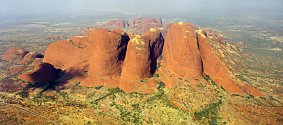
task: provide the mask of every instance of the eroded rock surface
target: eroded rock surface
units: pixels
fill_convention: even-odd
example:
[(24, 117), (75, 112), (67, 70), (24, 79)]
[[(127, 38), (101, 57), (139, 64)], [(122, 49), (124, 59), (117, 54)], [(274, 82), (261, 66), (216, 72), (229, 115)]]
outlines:
[(176, 23), (171, 26), (168, 31), (165, 42), (163, 53), (163, 65), (171, 72), (175, 74), (179, 75), (183, 77), (188, 77), (193, 79), (196, 78), (202, 77), (202, 62), (200, 54), (196, 37), (195, 30), (197, 29), (194, 25), (187, 23), (179, 22), (181, 23)]
[(142, 35), (135, 35), (131, 36), (131, 39), (128, 45), (125, 61), (124, 61), (122, 73), (121, 78), (124, 80), (137, 80), (145, 78), (148, 78), (155, 72), (157, 63), (157, 59), (161, 54), (164, 42), (163, 36), (159, 30), (155, 28), (152, 28), (144, 34)]
[[(169, 29), (166, 37), (163, 55), (163, 64), (166, 69), (170, 72), (178, 76), (194, 79), (195, 78), (206, 77), (210, 78), (229, 92), (235, 94), (242, 94), (246, 92), (251, 94), (255, 96), (260, 96), (263, 94), (256, 89), (245, 83), (241, 82), (234, 77), (226, 65), (214, 51), (211, 45), (208, 37), (204, 30), (200, 30), (195, 26), (189, 23), (178, 22), (172, 25)], [(216, 41), (216, 44), (221, 44), (221, 42)], [(171, 86), (171, 82), (167, 85)]]
[(64, 71), (75, 70), (85, 71), (88, 66), (88, 62), (90, 57), (91, 57), (91, 53), (88, 51), (92, 50), (91, 46), (89, 45), (88, 38), (83, 36), (78, 36), (67, 40), (63, 40), (56, 42), (50, 44), (47, 48), (44, 54), (44, 57), (43, 62), (51, 64), (51, 65)]
[(150, 44), (149, 39), (141, 35), (134, 35), (129, 42), (128, 46), (125, 60), (123, 66), (122, 75), (121, 73), (121, 78), (125, 80), (137, 80), (149, 77), (151, 76), (150, 69), (151, 62), (150, 53)]
[(89, 41), (93, 43), (94, 43), (94, 47), (92, 51), (92, 55), (90, 63), (90, 69), (89, 74), (93, 77), (104, 77), (119, 76), (121, 73), (121, 66), (123, 59), (124, 61), (126, 50), (127, 44), (129, 39), (126, 33), (120, 30), (109, 31), (105, 29), (96, 29), (89, 34)]
[(234, 76), (230, 73), (228, 68), (227, 67), (214, 52), (210, 44), (209, 45), (209, 40), (207, 37), (206, 33), (202, 30), (197, 30), (197, 37), (200, 51), (202, 59), (203, 64), (204, 74), (207, 75), (226, 90), (232, 93), (239, 94), (246, 92), (251, 94), (255, 96), (261, 96), (262, 94), (261, 92), (247, 84), (236, 81)]

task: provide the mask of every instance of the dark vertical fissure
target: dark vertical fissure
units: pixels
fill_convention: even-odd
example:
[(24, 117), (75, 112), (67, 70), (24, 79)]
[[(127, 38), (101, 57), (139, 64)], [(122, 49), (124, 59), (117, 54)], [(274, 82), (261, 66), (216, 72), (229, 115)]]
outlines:
[(199, 36), (197, 32), (196, 33), (196, 37), (197, 45), (199, 52), (201, 64), (201, 71), (204, 76), (204, 68), (203, 59), (200, 48), (199, 41)]

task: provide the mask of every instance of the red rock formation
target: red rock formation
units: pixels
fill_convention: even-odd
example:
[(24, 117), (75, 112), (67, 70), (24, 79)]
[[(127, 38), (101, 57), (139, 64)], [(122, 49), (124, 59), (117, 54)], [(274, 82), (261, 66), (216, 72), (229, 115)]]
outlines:
[(143, 24), (152, 24), (158, 26), (162, 26), (162, 19), (160, 18), (155, 18), (157, 19), (153, 18), (146, 18), (142, 19), (134, 19), (130, 21), (130, 26), (135, 26)]
[[(197, 30), (199, 29), (191, 24), (180, 22), (182, 23), (176, 23), (172, 25), (169, 29), (167, 34), (163, 52), (163, 64), (167, 70), (172, 73), (177, 75), (189, 78), (194, 78), (203, 77), (203, 75), (207, 75), (220, 86), (221, 86), (226, 90), (231, 93), (236, 94), (242, 94), (246, 92), (251, 94), (255, 96), (260, 96), (263, 94), (254, 88), (241, 82), (236, 81), (235, 79), (229, 71), (224, 62), (222, 62), (220, 58), (215, 54), (213, 49), (209, 42), (209, 38), (208, 38), (206, 33), (202, 30)], [(221, 42), (216, 41), (218, 45)], [(168, 83), (169, 87), (172, 85)]]
[(150, 28), (155, 27), (162, 27), (163, 25), (162, 19), (160, 18), (147, 18), (143, 19), (135, 19), (127, 21), (128, 20), (123, 20), (117, 19), (111, 20), (100, 26), (110, 28), (126, 28), (130, 31), (134, 33), (143, 33), (150, 29)]
[(130, 36), (132, 37), (128, 45), (126, 56), (123, 66), (121, 77), (124, 80), (137, 80), (150, 77), (151, 75), (150, 69), (151, 64), (150, 53), (150, 43), (149, 38), (139, 35), (133, 35), (135, 36)]
[(127, 25), (129, 25), (127, 21), (118, 19), (113, 19), (115, 20), (111, 20), (106, 23), (106, 25), (111, 27), (118, 28), (125, 28), (129, 26)]
[(136, 33), (137, 32), (143, 33), (149, 30), (151, 29), (149, 28), (156, 27), (161, 27), (163, 26), (162, 21), (159, 17), (159, 19), (151, 18), (147, 18), (149, 19), (137, 19), (132, 21), (132, 25), (130, 25), (131, 27), (135, 29)]
[(163, 48), (164, 43), (164, 39), (162, 34), (160, 30), (157, 28), (150, 28), (148, 31), (143, 34), (144, 37), (149, 38), (150, 48), (151, 46), (152, 57), (153, 55), (152, 59), (156, 59), (161, 55)]
[(197, 36), (200, 52), (202, 58), (204, 74), (210, 76), (212, 80), (213, 80), (218, 84), (228, 91), (235, 94), (241, 94), (245, 92), (247, 92), (255, 96), (260, 96), (263, 94), (262, 93), (248, 85), (244, 84), (245, 83), (236, 82), (229, 71), (229, 70), (226, 66), (214, 52), (210, 44), (205, 32), (202, 30), (198, 30), (197, 32)]
[(155, 74), (154, 73), (156, 69), (158, 56), (159, 57), (162, 53), (162, 52), (164, 44), (164, 40), (163, 36), (161, 32), (158, 28), (149, 28), (151, 29), (146, 32), (145, 32), (143, 36), (144, 36), (149, 39), (150, 46), (150, 50), (151, 66), (151, 74)]
[(254, 96), (264, 96), (264, 94), (255, 88), (247, 84), (245, 84), (242, 86), (241, 87), (245, 92), (249, 93)]
[(163, 64), (166, 68), (168, 70), (172, 73), (176, 74), (183, 77), (194, 78), (202, 77), (202, 64), (200, 54), (198, 47), (195, 31), (197, 28), (193, 25), (188, 23), (184, 23), (180, 22), (181, 23), (176, 23), (171, 26), (168, 31), (165, 42), (163, 53)]
[(11, 62), (16, 60), (21, 59), (28, 53), (29, 53), (28, 51), (22, 48), (14, 47), (13, 48), (9, 48), (4, 54), (0, 56), (2, 60), (8, 61)]
[(48, 82), (52, 81), (56, 79), (58, 75), (56, 70), (51, 64), (45, 63), (41, 63), (43, 64), (36, 65), (33, 70), (34, 71), (23, 74), (19, 75), (18, 78), (25, 81), (32, 82)]
[(224, 89), (233, 93), (237, 93), (238, 94), (243, 92), (243, 91), (238, 84), (234, 81), (233, 81), (227, 68), (217, 55), (213, 53), (213, 50), (211, 46), (208, 41), (206, 34), (201, 30), (200, 29), (197, 33), (198, 42), (203, 64), (204, 72), (204, 74), (208, 75), (217, 83), (221, 85)]
[(50, 44), (47, 48), (45, 52), (43, 62), (48, 63), (54, 66), (55, 67), (67, 72), (71, 70), (74, 71), (83, 72), (88, 70), (87, 68), (89, 63), (88, 61), (92, 54), (90, 51), (93, 48), (91, 47), (87, 37), (82, 36), (78, 36), (67, 40), (63, 40), (56, 42)]
[(116, 77), (120, 76), (121, 72), (121, 66), (123, 59), (124, 61), (126, 50), (127, 44), (129, 39), (126, 33), (120, 30), (109, 31), (105, 29), (95, 29), (89, 33), (89, 40), (94, 46), (93, 51), (91, 51), (92, 55), (91, 59), (90, 60), (90, 69), (88, 73), (89, 79), (86, 83), (82, 84), (88, 86), (95, 85), (95, 82), (99, 82), (100, 80), (107, 79), (111, 79), (111, 77)]
[(162, 24), (163, 26), (163, 22), (161, 18), (159, 17), (160, 18), (156, 18), (155, 20), (157, 24), (161, 26)]
[[(161, 55), (164, 44), (162, 65), (166, 71), (174, 74), (178, 77), (184, 77), (192, 79), (200, 78), (207, 75), (218, 84), (228, 91), (235, 94), (239, 94), (247, 92), (255, 96), (263, 95), (257, 90), (248, 85), (236, 81), (230, 74), (229, 70), (217, 55), (213, 51), (205, 32), (200, 30), (192, 24), (179, 22), (171, 25), (167, 33), (165, 45), (161, 31), (157, 28), (151, 28), (142, 35), (130, 35), (131, 39), (129, 42), (129, 37), (124, 31), (118, 30), (111, 31), (104, 29), (97, 29), (89, 30), (87, 36), (80, 37), (80, 36), (69, 39), (56, 42), (49, 45), (46, 50), (43, 61), (46, 63), (41, 64), (35, 53), (31, 53), (19, 48), (15, 48), (7, 51), (2, 57), (2, 59), (9, 60), (15, 60), (23, 57), (23, 62), (29, 63), (35, 58), (33, 64), (36, 66), (32, 72), (20, 75), (19, 78), (30, 82), (46, 82), (54, 80), (57, 76), (56, 68), (63, 70), (65, 74), (60, 80), (63, 82), (69, 79), (80, 77), (85, 79), (79, 79), (82, 86), (92, 86), (103, 85), (107, 87), (119, 87), (127, 92), (141, 91), (140, 92), (150, 93), (154, 91), (156, 81), (152, 80), (140, 84), (141, 79), (148, 79), (156, 71), (156, 60)], [(162, 20), (149, 19), (147, 20), (139, 20), (133, 21), (133, 26), (139, 26), (148, 23), (158, 24), (162, 24)], [(149, 90), (142, 90), (147, 88)]]
[(42, 58), (44, 56), (41, 54), (33, 52), (30, 52), (26, 54), (23, 58), (22, 63), (27, 64), (31, 63), (34, 59), (38, 58)]
[(158, 29), (154, 28), (152, 28), (144, 34), (142, 35), (135, 35), (130, 37), (132, 37), (128, 45), (125, 61), (124, 61), (122, 73), (121, 78), (124, 80), (137, 80), (145, 78), (148, 78), (155, 72), (156, 68), (156, 61), (157, 59), (161, 54), (163, 47), (164, 41), (163, 37), (161, 33)]

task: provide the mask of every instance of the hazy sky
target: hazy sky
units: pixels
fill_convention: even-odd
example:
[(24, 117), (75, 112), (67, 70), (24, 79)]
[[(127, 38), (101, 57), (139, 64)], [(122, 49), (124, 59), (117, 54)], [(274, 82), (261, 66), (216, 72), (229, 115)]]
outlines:
[(252, 11), (276, 11), (283, 10), (283, 0), (0, 0), (0, 15), (17, 15), (50, 14), (68, 14), (77, 13), (86, 14), (95, 13), (95, 11), (108, 11), (127, 12), (131, 12), (141, 14), (153, 13), (162, 14), (170, 12), (172, 13), (185, 12), (192, 12), (194, 13), (206, 11), (212, 12), (213, 11), (241, 11), (245, 10)]

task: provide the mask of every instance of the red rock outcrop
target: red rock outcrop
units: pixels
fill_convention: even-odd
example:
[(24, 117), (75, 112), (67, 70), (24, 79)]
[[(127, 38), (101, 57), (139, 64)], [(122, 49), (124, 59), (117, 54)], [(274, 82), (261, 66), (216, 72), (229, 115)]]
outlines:
[(135, 33), (143, 33), (149, 30), (150, 28), (155, 27), (163, 27), (163, 22), (161, 18), (145, 18), (143, 19), (138, 19), (128, 20), (124, 20), (118, 19), (110, 20), (104, 24), (100, 25), (100, 27), (109, 28), (127, 28), (127, 30), (132, 32)]
[(210, 44), (204, 31), (202, 30), (198, 30), (197, 33), (197, 37), (200, 51), (202, 59), (204, 72), (205, 75), (209, 75), (211, 78), (212, 79), (226, 90), (233, 93), (242, 93), (243, 91), (240, 87), (239, 83), (238, 85), (234, 80), (233, 81), (227, 68), (217, 55), (213, 53), (213, 50)]
[(4, 54), (0, 56), (2, 60), (4, 60), (10, 62), (20, 59), (21, 59), (28, 53), (30, 52), (22, 48), (16, 47), (11, 47), (13, 48), (9, 48)]
[(150, 50), (151, 66), (151, 74), (154, 74), (155, 70), (156, 72), (157, 61), (158, 57), (162, 54), (164, 43), (164, 38), (161, 32), (158, 28), (150, 28), (148, 31), (143, 34), (143, 36), (149, 39), (150, 46)]
[(247, 84), (242, 85), (241, 87), (245, 92), (249, 93), (254, 96), (264, 96), (264, 94), (255, 88)]
[[(209, 42), (209, 38), (208, 38), (206, 33), (202, 30), (198, 30), (198, 28), (192, 24), (179, 22), (181, 23), (176, 23), (172, 25), (169, 29), (167, 34), (163, 52), (163, 64), (168, 71), (179, 76), (190, 78), (194, 78), (203, 77), (204, 75), (208, 75), (204, 77), (209, 77), (219, 85), (229, 92), (235, 94), (242, 94), (246, 92), (251, 94), (255, 96), (260, 96), (263, 94), (256, 89), (244, 83), (237, 81), (229, 71), (228, 67), (222, 61), (214, 51), (212, 47)], [(218, 45), (221, 42), (216, 41)], [(168, 83), (170, 87), (172, 82)]]
[(106, 25), (114, 28), (127, 28), (129, 26), (128, 21), (124, 20), (116, 19), (112, 20), (111, 20), (106, 23)]
[(197, 30), (197, 38), (201, 55), (203, 66), (204, 74), (209, 76), (212, 79), (218, 84), (231, 93), (237, 94), (241, 94), (245, 92), (249, 93), (255, 96), (262, 96), (263, 94), (256, 89), (244, 83), (238, 82), (234, 78), (227, 67), (214, 52), (212, 47), (209, 43), (209, 41), (206, 34), (203, 30)]
[(128, 44), (126, 56), (123, 66), (121, 77), (124, 80), (137, 80), (150, 77), (151, 76), (150, 69), (151, 62), (150, 55), (150, 42), (148, 38), (141, 35), (133, 35), (135, 36), (130, 36), (132, 37)]
[(34, 68), (32, 72), (25, 73), (18, 76), (19, 79), (30, 82), (49, 82), (55, 80), (58, 76), (57, 71), (51, 64), (45, 63), (44, 63), (34, 66)]
[(142, 19), (134, 19), (129, 22), (130, 24), (130, 26), (136, 26), (145, 24), (149, 24), (157, 26), (161, 26), (163, 23), (162, 24), (162, 19), (160, 18), (146, 18)]
[(131, 39), (128, 45), (125, 61), (124, 60), (123, 67), (121, 77), (124, 80), (137, 80), (145, 78), (148, 78), (155, 72), (156, 68), (156, 61), (157, 59), (161, 54), (164, 42), (163, 36), (159, 30), (155, 28), (152, 28), (144, 34), (142, 35), (135, 35), (131, 36)]
[(138, 32), (143, 33), (149, 30), (150, 28), (155, 27), (162, 27), (163, 25), (161, 18), (156, 18), (158, 19), (152, 18), (148, 18), (144, 19), (135, 19), (131, 21), (130, 22), (130, 26)]
[[(225, 64), (214, 52), (206, 33), (192, 24), (180, 22), (172, 24), (168, 31), (165, 42), (159, 27), (155, 28), (150, 28), (142, 35), (129, 35), (121, 30), (92, 29), (87, 32), (87, 36), (79, 36), (66, 40), (62, 40), (51, 44), (47, 47), (42, 64), (38, 61), (34, 63), (35, 67), (34, 71), (19, 76), (22, 80), (33, 82), (44, 82), (54, 80), (57, 76), (56, 68), (60, 69), (66, 74), (60, 80), (66, 80), (78, 77), (84, 78), (79, 80), (82, 86), (92, 86), (103, 85), (107, 87), (119, 87), (127, 92), (140, 91), (147, 93), (153, 92), (156, 82), (154, 79), (148, 79), (155, 72), (156, 68), (157, 59), (163, 52), (162, 66), (166, 71), (179, 77), (183, 77), (193, 79), (197, 79), (201, 78), (205, 75), (207, 75), (220, 86), (232, 93), (237, 94), (241, 94), (245, 92), (249, 93), (255, 96), (259, 96), (263, 95), (259, 91), (248, 85), (237, 81), (231, 74)], [(9, 60), (14, 60), (20, 58), (24, 58), (25, 62), (30, 62), (30, 60), (37, 56), (35, 53), (29, 53), (26, 51), (18, 48), (9, 50), (2, 58)], [(146, 22), (161, 25), (161, 20), (150, 19), (148, 20), (139, 20), (133, 21), (131, 25), (137, 26)], [(141, 78), (149, 80), (141, 86), (140, 82)], [(17, 55), (15, 59), (12, 55)], [(140, 90), (143, 89), (148, 88), (148, 90)], [(169, 86), (174, 85), (169, 83)]]
[(197, 41), (195, 31), (197, 28), (193, 25), (188, 23), (184, 23), (180, 22), (181, 23), (176, 23), (171, 26), (168, 31), (165, 42), (163, 53), (163, 64), (170, 72), (178, 75), (184, 77), (193, 78), (191, 79), (202, 77), (202, 63)]
[(162, 34), (160, 30), (157, 28), (150, 28), (148, 31), (143, 34), (143, 36), (149, 39), (150, 46), (151, 50), (150, 50), (152, 53), (152, 59), (156, 59), (161, 55), (163, 48), (164, 43), (164, 39)]
[(109, 31), (105, 29), (95, 29), (89, 33), (89, 41), (93, 43), (93, 47), (92, 56), (90, 59), (90, 65), (88, 75), (88, 79), (87, 81), (83, 83), (83, 85), (87, 86), (91, 86), (96, 84), (95, 83), (105, 79), (111, 79), (111, 77), (119, 77), (121, 73), (122, 63), (125, 57), (126, 49), (129, 39), (128, 35), (123, 31), (119, 30)]
[(34, 52), (30, 52), (28, 53), (23, 57), (22, 62), (22, 63), (27, 64), (32, 63), (30, 62), (34, 61), (34, 59), (38, 58), (42, 58), (43, 56), (44, 55)]
[(157, 81), (156, 81), (152, 79), (147, 79), (155, 72), (157, 64), (157, 59), (161, 54), (163, 48), (164, 40), (164, 39), (160, 31), (156, 28), (152, 28), (142, 35), (133, 35), (131, 36), (131, 40), (129, 41), (125, 60), (123, 63), (121, 78), (120, 85), (119, 83), (119, 88), (120, 88), (126, 92), (134, 92), (149, 93), (153, 93), (155, 90)]
[(60, 69), (65, 72), (76, 72), (79, 74), (88, 71), (89, 59), (90, 58), (92, 54), (90, 51), (91, 49), (92, 51), (92, 47), (88, 41), (88, 38), (84, 36), (77, 36), (75, 37), (67, 40), (63, 40), (56, 42), (50, 44), (47, 48), (45, 52), (43, 62), (48, 63), (52, 65), (56, 68)]

